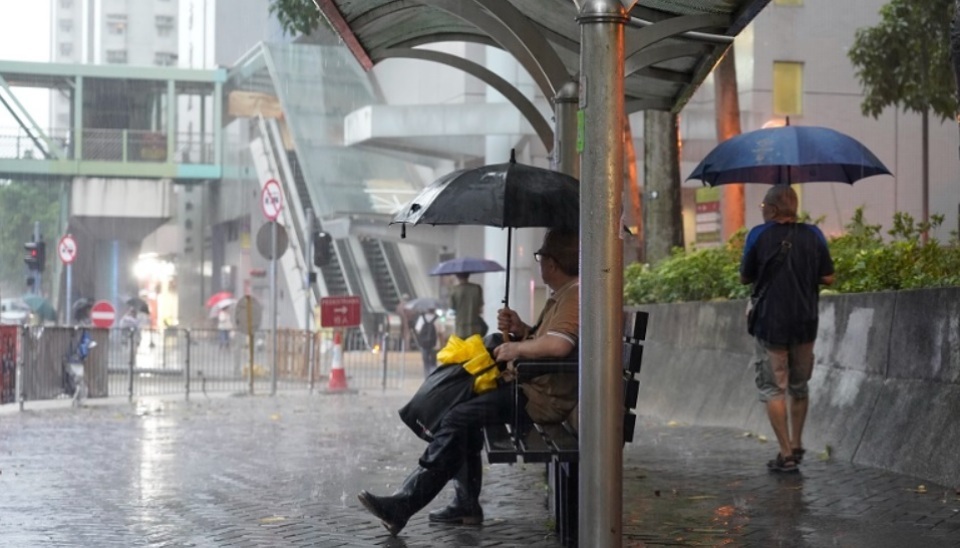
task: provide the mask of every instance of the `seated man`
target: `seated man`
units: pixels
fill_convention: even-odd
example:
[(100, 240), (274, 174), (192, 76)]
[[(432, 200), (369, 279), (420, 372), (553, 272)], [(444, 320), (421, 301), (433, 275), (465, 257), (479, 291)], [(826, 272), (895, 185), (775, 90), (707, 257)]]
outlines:
[[(430, 514), (430, 521), (465, 524), (482, 524), (483, 512), (478, 501), (482, 483), (482, 426), (513, 421), (515, 410), (512, 382), (500, 383), (498, 388), (452, 407), (444, 416), (434, 438), (419, 459), (419, 465), (392, 496), (379, 496), (363, 491), (357, 496), (364, 507), (378, 518), (392, 535), (397, 535), (413, 515), (427, 505), (452, 478), (455, 483), (455, 499), (448, 507)], [(531, 327), (522, 322), (514, 311), (505, 309), (498, 312), (498, 329), (509, 332), (517, 341), (500, 344), (493, 351), (495, 359), (502, 363), (519, 359), (556, 358), (568, 356), (577, 345), (579, 330), (579, 240), (576, 232), (552, 230), (545, 235), (542, 247), (535, 253), (543, 280), (552, 291), (536, 326)], [(537, 377), (521, 385), (520, 403), (529, 420), (544, 423), (564, 421), (577, 404), (577, 374), (551, 374)]]

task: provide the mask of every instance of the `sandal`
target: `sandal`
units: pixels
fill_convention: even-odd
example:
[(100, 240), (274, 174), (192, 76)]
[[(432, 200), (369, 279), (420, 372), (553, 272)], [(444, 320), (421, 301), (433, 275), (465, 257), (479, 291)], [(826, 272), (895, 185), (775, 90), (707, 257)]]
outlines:
[(793, 448), (792, 452), (792, 456), (795, 462), (798, 464), (802, 463), (806, 450), (802, 448)]
[(785, 457), (782, 456), (778, 453), (775, 459), (773, 459), (767, 462), (768, 471), (782, 473), (794, 473), (799, 472), (799, 468), (795, 459), (792, 455)]

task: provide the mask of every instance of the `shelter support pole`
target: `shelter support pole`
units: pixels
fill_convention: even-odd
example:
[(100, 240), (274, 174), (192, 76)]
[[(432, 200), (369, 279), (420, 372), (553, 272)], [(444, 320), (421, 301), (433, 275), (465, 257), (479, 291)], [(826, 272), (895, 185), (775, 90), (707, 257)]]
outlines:
[(580, 174), (580, 158), (576, 147), (577, 137), (577, 108), (579, 97), (579, 85), (575, 82), (571, 81), (562, 86), (554, 99), (555, 124), (553, 155), (554, 170), (579, 178)]
[(581, 30), (580, 135), (577, 148), (581, 153), (580, 250), (580, 305), (580, 389), (579, 546), (618, 548), (622, 545), (622, 492), (623, 402), (621, 378), (619, 337), (622, 332), (623, 253), (620, 232), (623, 192), (624, 59), (624, 30), (631, 2), (620, 0), (593, 0), (583, 3), (578, 19)]

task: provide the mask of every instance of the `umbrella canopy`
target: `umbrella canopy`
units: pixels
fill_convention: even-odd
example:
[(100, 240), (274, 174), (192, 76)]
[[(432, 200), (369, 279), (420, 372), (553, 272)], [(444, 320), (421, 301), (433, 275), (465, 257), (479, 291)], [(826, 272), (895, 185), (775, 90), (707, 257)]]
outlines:
[(33, 313), (42, 321), (55, 321), (57, 317), (56, 311), (49, 302), (41, 296), (32, 294), (21, 296), (22, 301), (27, 304)]
[(80, 298), (75, 301), (71, 307), (74, 319), (74, 321), (81, 322), (88, 320), (94, 301), (87, 298)]
[(875, 175), (891, 173), (874, 154), (856, 139), (829, 128), (812, 126), (787, 126), (757, 130), (733, 137), (715, 147), (694, 170), (688, 179), (698, 179), (711, 186), (729, 183), (751, 183), (788, 184), (810, 182), (837, 182), (851, 184), (860, 179)]
[(217, 304), (225, 299), (233, 299), (232, 293), (226, 291), (222, 291), (215, 294), (208, 298), (206, 302), (206, 308), (215, 307)]
[(504, 269), (500, 264), (494, 261), (486, 259), (467, 257), (461, 257), (442, 262), (432, 269), (429, 274), (433, 276), (460, 274), (466, 274), (503, 271)]
[(403, 223), (401, 238), (405, 236), (406, 224), (455, 225), (474, 225), (508, 228), (504, 305), (509, 307), (510, 251), (513, 228), (532, 227), (576, 229), (579, 225), (579, 182), (571, 176), (555, 171), (516, 163), (513, 149), (509, 162), (453, 172), (431, 183), (396, 214), (390, 224)]
[(430, 184), (399, 211), (391, 223), (443, 225), (477, 225), (506, 228), (539, 227), (576, 229), (579, 225), (579, 184), (577, 179), (559, 172), (511, 162), (484, 166), (474, 169), (455, 171)]
[(149, 304), (140, 297), (132, 297), (125, 301), (126, 305), (133, 308), (136, 312), (141, 313), (149, 314), (150, 312)]
[(420, 297), (406, 302), (403, 306), (407, 309), (422, 312), (432, 309), (436, 310), (443, 308), (443, 304), (437, 299), (429, 297)]
[(217, 317), (221, 310), (228, 308), (234, 305), (237, 301), (232, 298), (225, 298), (218, 301), (212, 306), (210, 308), (209, 317), (213, 318)]

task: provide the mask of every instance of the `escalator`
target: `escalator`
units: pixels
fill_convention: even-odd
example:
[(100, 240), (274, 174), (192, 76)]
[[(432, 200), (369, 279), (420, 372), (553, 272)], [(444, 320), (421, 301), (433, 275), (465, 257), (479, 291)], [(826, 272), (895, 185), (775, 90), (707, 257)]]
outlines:
[[(329, 296), (341, 296), (350, 294), (343, 271), (340, 252), (332, 255), (330, 263), (319, 269)], [(293, 176), (295, 189), (304, 207), (312, 207), (312, 204), (304, 175), (295, 151), (289, 150), (285, 152)], [(319, 295), (319, 289), (316, 285), (314, 289), (318, 303), (323, 295)], [(317, 220), (317, 228), (322, 230), (322, 224)]]
[(361, 243), (381, 301), (387, 311), (395, 310), (400, 301), (403, 294), (414, 296), (407, 270), (400, 259), (396, 243), (370, 238), (363, 238)]

